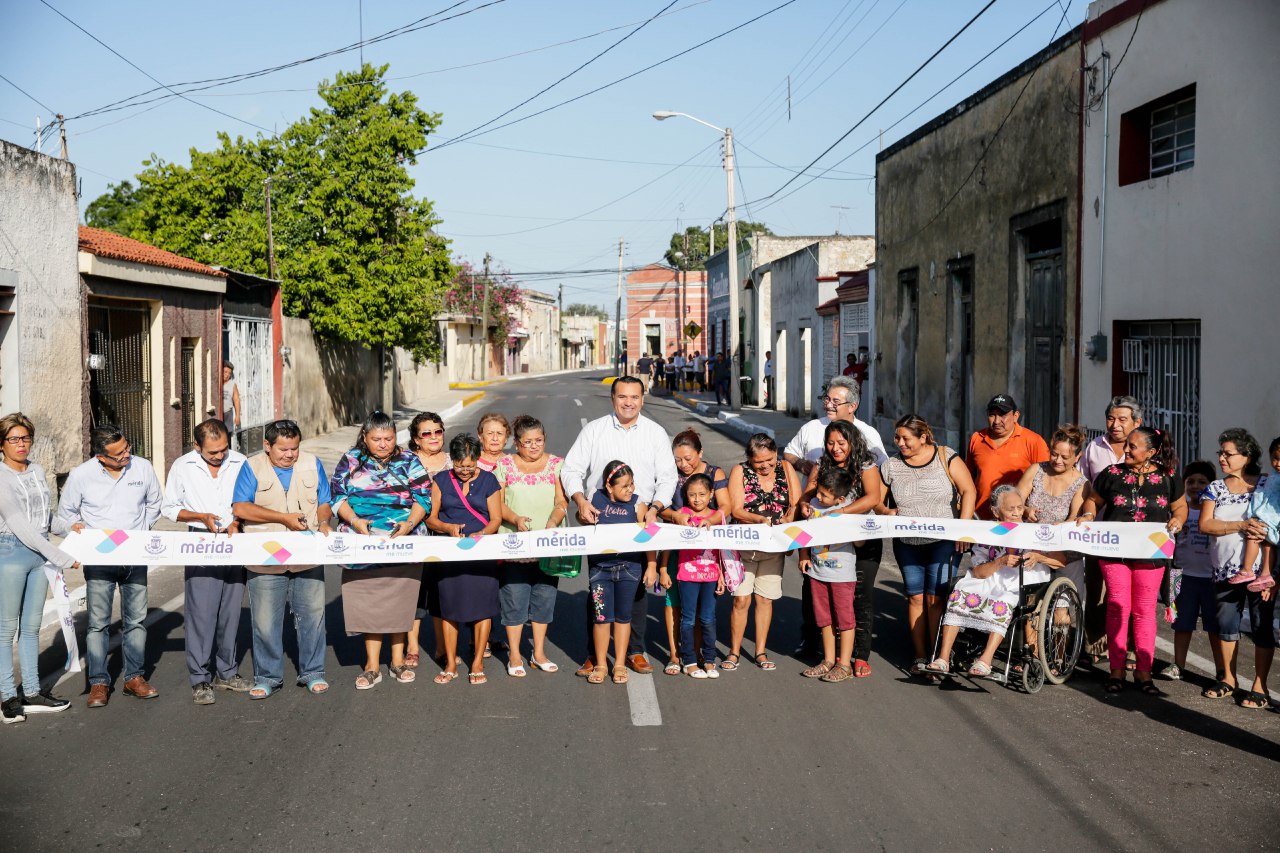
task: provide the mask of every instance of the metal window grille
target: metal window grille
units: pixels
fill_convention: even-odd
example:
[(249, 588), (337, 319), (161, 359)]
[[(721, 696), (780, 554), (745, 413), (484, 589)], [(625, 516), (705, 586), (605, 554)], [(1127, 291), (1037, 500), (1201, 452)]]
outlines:
[(180, 398), (181, 428), (183, 451), (187, 452), (194, 448), (194, 429), (197, 415), (195, 407), (196, 386), (198, 381), (195, 357), (196, 344), (194, 339), (182, 339), (180, 371), (181, 375)]
[(1155, 177), (1190, 168), (1195, 162), (1195, 95), (1173, 104), (1152, 111), (1150, 133), (1150, 176)]
[(113, 424), (124, 432), (136, 454), (145, 458), (152, 457), (151, 408), (151, 358), (149, 334), (151, 319), (150, 307), (123, 304), (116, 302), (96, 302), (88, 306), (90, 356), (94, 356), (90, 371), (90, 406), (93, 425)]
[[(224, 315), (225, 357), (236, 367), (234, 379), (239, 389), (241, 408), (241, 428), (237, 435), (241, 450), (255, 450), (261, 447), (262, 431), (267, 423), (275, 419), (272, 323), (268, 320)], [(225, 412), (221, 415), (230, 428), (234, 429), (232, 412)]]
[(1186, 461), (1200, 458), (1199, 432), (1200, 428), (1200, 321), (1157, 321), (1131, 323), (1124, 343), (1126, 355), (1130, 346), (1141, 347), (1143, 372), (1129, 374), (1129, 391), (1144, 407), (1146, 424), (1167, 431), (1173, 436), (1180, 459)]

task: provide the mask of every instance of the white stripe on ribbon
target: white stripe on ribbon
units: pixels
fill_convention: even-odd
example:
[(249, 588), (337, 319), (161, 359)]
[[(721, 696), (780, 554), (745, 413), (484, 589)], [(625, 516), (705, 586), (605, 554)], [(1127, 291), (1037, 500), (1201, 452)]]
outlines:
[(333, 532), (326, 536), (312, 532), (243, 533), (232, 536), (190, 532), (86, 530), (68, 536), (61, 547), (85, 565), (233, 565), (260, 566), (332, 564), (375, 564), (512, 559), (684, 549), (741, 549), (783, 553), (804, 547), (863, 540), (922, 537), (1043, 551), (1072, 551), (1105, 557), (1142, 560), (1165, 559), (1173, 555), (1174, 542), (1162, 525), (1153, 523), (1039, 524), (866, 515), (836, 515), (812, 520), (776, 525), (724, 525), (703, 529), (664, 524), (591, 526), (457, 538), (426, 536), (385, 537)]

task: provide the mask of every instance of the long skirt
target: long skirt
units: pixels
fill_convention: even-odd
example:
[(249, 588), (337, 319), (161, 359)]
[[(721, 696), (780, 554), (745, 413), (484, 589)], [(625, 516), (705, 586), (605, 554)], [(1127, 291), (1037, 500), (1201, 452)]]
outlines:
[(499, 618), (499, 582), (496, 564), (492, 561), (467, 561), (463, 562), (450, 562), (428, 565), (426, 571), (436, 571), (438, 575), (439, 606), (441, 618), (456, 623), (466, 623)]
[(406, 632), (412, 627), (418, 601), (422, 570), (418, 564), (396, 564), (362, 569), (342, 568), (342, 598), (345, 627), (347, 635), (397, 633)]

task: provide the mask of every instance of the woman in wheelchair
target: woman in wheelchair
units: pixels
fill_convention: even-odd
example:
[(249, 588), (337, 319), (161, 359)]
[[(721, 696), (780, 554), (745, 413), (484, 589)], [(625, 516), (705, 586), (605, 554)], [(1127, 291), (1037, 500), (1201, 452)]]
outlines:
[[(1064, 568), (1067, 556), (1061, 552), (1020, 551), (991, 545), (975, 544), (972, 548), (972, 565), (966, 576), (957, 581), (949, 598), (942, 625), (937, 656), (925, 669), (929, 674), (942, 675), (950, 673), (952, 648), (961, 630), (970, 629), (989, 634), (984, 649), (967, 672), (971, 677), (985, 677), (991, 675), (993, 658), (1008, 630), (1020, 601), (1020, 584), (1043, 583), (1050, 580), (1050, 570)], [(1015, 523), (1023, 522), (1025, 506), (1021, 495), (1013, 485), (1002, 485), (993, 490), (990, 501), (993, 514), (997, 521)], [(1018, 566), (1022, 565), (1021, 582)]]

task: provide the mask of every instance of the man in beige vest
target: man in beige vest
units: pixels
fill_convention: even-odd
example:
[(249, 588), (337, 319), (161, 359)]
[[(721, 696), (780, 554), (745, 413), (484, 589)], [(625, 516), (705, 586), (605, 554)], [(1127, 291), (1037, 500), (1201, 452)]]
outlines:
[[(329, 688), (324, 676), (326, 643), (325, 616), (325, 583), (323, 566), (247, 566), (252, 626), (255, 685), (249, 692), (250, 699), (265, 699), (284, 683), (283, 621), (286, 602), (294, 616), (298, 648), (298, 684), (316, 695)], [(331, 517), (329, 482), (317, 457), (300, 450), (301, 433), (295, 421), (279, 420), (267, 425), (264, 434), (264, 453), (254, 456), (239, 470), (233, 498), (233, 513), (243, 523), (243, 532), (292, 531), (314, 530), (327, 536)]]

